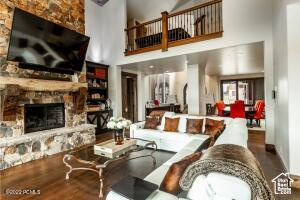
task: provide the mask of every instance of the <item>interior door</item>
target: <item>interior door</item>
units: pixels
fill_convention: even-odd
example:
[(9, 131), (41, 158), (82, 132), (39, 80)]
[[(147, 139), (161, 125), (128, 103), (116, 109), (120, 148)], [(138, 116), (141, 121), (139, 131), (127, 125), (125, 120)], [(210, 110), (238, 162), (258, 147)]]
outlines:
[(133, 122), (137, 122), (138, 117), (137, 108), (137, 75), (135, 74), (133, 74), (122, 72), (122, 117), (123, 117), (132, 121)]

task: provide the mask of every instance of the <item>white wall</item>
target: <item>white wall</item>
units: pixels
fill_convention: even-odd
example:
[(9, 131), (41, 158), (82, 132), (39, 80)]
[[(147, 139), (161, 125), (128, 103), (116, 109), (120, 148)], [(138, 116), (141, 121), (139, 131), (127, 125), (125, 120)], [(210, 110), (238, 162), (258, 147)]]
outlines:
[(300, 73), (299, 67), (300, 59), (299, 54), (300, 38), (299, 40), (300, 28), (299, 20), (300, 18), (300, 0), (285, 0), (287, 1), (276, 0), (274, 3), (274, 19), (273, 23), (274, 45), (274, 84), (276, 88), (275, 115), (275, 143), (276, 149), (287, 170), (294, 175), (300, 175), (300, 169), (299, 160), (300, 148), (299, 144), (300, 138), (298, 127), (298, 114), (300, 110), (299, 104), (300, 100), (299, 87), (300, 81), (299, 77)]
[(287, 60), (287, 36), (286, 7), (284, 2), (280, 0), (276, 0), (274, 4), (274, 18), (273, 24), (274, 44), (274, 85), (277, 89), (275, 103), (275, 143), (276, 149), (282, 160), (284, 164), (287, 169), (289, 168), (289, 144), (288, 135), (289, 131), (288, 100), (288, 83)]
[[(207, 92), (208, 95), (213, 95), (215, 100), (215, 102), (219, 100), (220, 100), (220, 80), (218, 76), (212, 76), (206, 75), (205, 79)], [(212, 102), (208, 102), (206, 103), (210, 103)]]
[(110, 65), (109, 72), (109, 97), (112, 101), (115, 116), (122, 116), (121, 86), (121, 68), (117, 66), (118, 61), (122, 59), (124, 55), (125, 41), (124, 30), (126, 27), (126, 0), (112, 0), (107, 3), (103, 7), (99, 6), (90, 0), (85, 0), (85, 12), (86, 30), (86, 34), (91, 38), (89, 47), (87, 55), (87, 59), (96, 62), (98, 62)]
[(294, 175), (300, 175), (300, 157), (299, 159), (300, 151), (300, 146), (299, 121), (298, 119), (300, 111), (300, 95), (299, 91), (300, 77), (300, 69), (299, 65), (300, 61), (300, 25), (300, 3), (289, 5), (287, 7), (287, 41), (288, 47), (287, 46), (288, 58), (288, 81), (289, 103), (288, 101), (289, 109), (288, 108), (289, 116), (289, 155), (290, 153), (289, 160), (290, 158), (289, 169), (290, 173)]

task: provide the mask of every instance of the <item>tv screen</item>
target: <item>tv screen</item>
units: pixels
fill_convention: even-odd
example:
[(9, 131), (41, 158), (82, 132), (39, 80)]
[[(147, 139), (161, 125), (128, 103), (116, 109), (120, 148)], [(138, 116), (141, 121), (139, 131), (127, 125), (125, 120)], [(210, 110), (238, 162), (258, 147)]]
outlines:
[(76, 71), (81, 71), (83, 66), (89, 41), (89, 37), (76, 32), (51, 22), (29, 13), (17, 8), (16, 7), (14, 14), (12, 29), (11, 33), (7, 60), (19, 62), (19, 67), (37, 70), (54, 72), (72, 74)]

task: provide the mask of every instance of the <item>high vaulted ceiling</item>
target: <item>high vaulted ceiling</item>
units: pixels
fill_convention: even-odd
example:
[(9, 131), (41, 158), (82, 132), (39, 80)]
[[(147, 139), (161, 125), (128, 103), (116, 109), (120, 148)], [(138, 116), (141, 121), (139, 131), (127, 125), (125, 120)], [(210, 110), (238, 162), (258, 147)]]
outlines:
[(133, 19), (135, 19), (140, 22), (143, 22), (161, 17), (161, 12), (166, 11), (170, 12), (168, 13), (174, 12), (200, 4), (211, 0), (127, 0), (127, 18), (128, 20)]
[(251, 74), (260, 73), (264, 72), (264, 47), (263, 42), (254, 43), (219, 49), (209, 51), (201, 52), (191, 54), (159, 59), (136, 63), (130, 64), (122, 67), (124, 68), (143, 72), (147, 74), (154, 74), (183, 71), (186, 67), (186, 62), (190, 65), (194, 64), (198, 64), (206, 67), (206, 74), (210, 75), (221, 76), (232, 75)]

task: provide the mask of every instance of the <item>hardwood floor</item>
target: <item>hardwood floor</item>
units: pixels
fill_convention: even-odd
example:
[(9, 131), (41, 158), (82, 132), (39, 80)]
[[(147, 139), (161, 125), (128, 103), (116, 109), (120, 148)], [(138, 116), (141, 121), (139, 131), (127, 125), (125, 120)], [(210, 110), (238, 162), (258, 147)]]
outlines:
[[(279, 156), (273, 153), (267, 152), (265, 150), (265, 136), (264, 132), (258, 131), (249, 131), (248, 147), (259, 161), (262, 167), (265, 174), (265, 176), (273, 192), (274, 190), (274, 186), (272, 182), (271, 182), (273, 178), (274, 178), (281, 173), (285, 171), (283, 167), (280, 159)], [(276, 200), (300, 200), (300, 189), (292, 189), (292, 194), (290, 195), (275, 195)]]
[[(89, 200), (98, 199), (99, 183), (97, 173), (82, 171), (72, 172), (69, 180), (65, 180), (65, 173), (67, 169), (62, 162), (63, 153), (50, 157), (28, 163), (2, 171), (1, 172), (0, 186), (1, 190), (1, 199), (5, 200), (10, 199), (28, 199), (65, 200), (78, 199)], [(133, 160), (112, 171), (109, 175), (109, 180), (106, 181), (107, 186), (106, 190), (108, 190), (109, 186), (124, 177), (130, 174), (138, 177), (143, 178), (149, 174), (154, 168), (158, 167), (171, 157), (172, 157), (173, 153), (167, 152), (157, 152), (156, 155), (157, 161), (157, 165), (153, 166), (151, 158), (144, 158)], [(249, 134), (249, 148), (254, 154), (260, 162), (265, 172), (266, 177), (271, 187), (273, 187), (271, 180), (284, 170), (283, 169), (278, 156), (271, 153), (266, 152), (264, 148), (264, 133), (256, 132), (251, 131)], [(40, 195), (5, 195), (4, 193), (5, 189), (40, 189)], [(300, 199), (300, 190), (293, 190), (291, 195), (276, 196), (276, 200), (293, 200)], [(104, 141), (110, 138), (112, 134), (108, 133), (97, 137), (97, 142)]]

